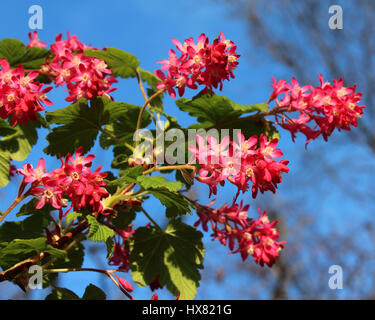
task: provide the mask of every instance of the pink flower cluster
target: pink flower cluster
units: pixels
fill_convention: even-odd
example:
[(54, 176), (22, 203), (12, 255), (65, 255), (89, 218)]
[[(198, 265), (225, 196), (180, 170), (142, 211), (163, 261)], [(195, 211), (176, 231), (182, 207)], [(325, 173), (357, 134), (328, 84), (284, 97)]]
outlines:
[[(343, 79), (338, 80), (334, 79), (332, 84), (328, 82), (324, 82), (323, 77), (319, 74), (320, 85), (316, 87), (309, 85), (301, 87), (296, 79), (292, 78), (291, 85), (284, 80), (277, 81), (273, 78), (273, 85), (274, 90), (269, 101), (276, 100), (277, 106), (274, 110), (276, 115), (277, 120), (281, 126), (290, 131), (294, 142), (297, 131), (302, 133), (306, 136), (307, 144), (310, 140), (315, 139), (321, 134), (326, 141), (335, 129), (342, 130), (350, 130), (350, 126), (357, 126), (357, 119), (363, 115), (363, 109), (366, 107), (358, 105), (363, 94), (355, 92), (356, 85), (349, 87), (343, 86)], [(299, 112), (299, 117), (295, 119), (291, 119), (285, 112)], [(284, 112), (283, 117), (277, 117), (280, 112)], [(311, 122), (315, 123), (311, 126), (307, 125)]]
[(240, 253), (244, 261), (249, 255), (253, 256), (255, 262), (263, 267), (266, 263), (270, 268), (275, 262), (278, 257), (281, 250), (286, 242), (278, 242), (279, 235), (279, 231), (275, 228), (277, 221), (270, 222), (264, 210), (263, 214), (259, 209), (259, 218), (255, 220), (248, 218), (248, 213), (249, 205), (244, 206), (233, 203), (230, 207), (226, 204), (219, 209), (215, 209), (210, 207), (213, 202), (206, 206), (197, 205), (197, 212), (199, 219), (195, 224), (196, 227), (201, 224), (204, 231), (208, 231), (208, 224), (210, 224), (213, 231), (212, 236), (214, 240), (218, 239), (223, 245), (228, 245), (232, 253)]
[(53, 60), (41, 67), (41, 72), (52, 76), (56, 85), (64, 86), (65, 83), (70, 94), (66, 99), (66, 101), (76, 102), (80, 98), (92, 99), (98, 96), (110, 97), (108, 94), (116, 89), (110, 87), (117, 81), (113, 76), (109, 76), (112, 72), (108, 67), (105, 62), (97, 58), (84, 56), (83, 50), (92, 48), (85, 45), (74, 36), (71, 36), (68, 32), (68, 40), (62, 40), (62, 34), (58, 35), (51, 46), (51, 50), (54, 55)]
[[(68, 213), (72, 207), (77, 212), (83, 208), (87, 208), (93, 211), (101, 213), (103, 207), (100, 201), (108, 196), (108, 192), (103, 188), (107, 183), (102, 180), (107, 176), (107, 172), (100, 172), (101, 166), (94, 171), (90, 169), (94, 155), (82, 156), (82, 146), (75, 151), (74, 157), (69, 154), (66, 156), (65, 161), (61, 159), (62, 164), (61, 167), (50, 172), (46, 171), (44, 158), (40, 159), (35, 170), (31, 164), (24, 164), (22, 169), (16, 171), (24, 176), (23, 184), (31, 184), (30, 194), (39, 198), (36, 204), (36, 209), (40, 209), (48, 203), (60, 211), (60, 219)], [(70, 207), (63, 215), (62, 208), (67, 207), (69, 200), (71, 203)]]
[[(197, 85), (205, 85), (204, 92), (206, 92), (209, 88), (212, 93), (212, 88), (222, 88), (224, 80), (229, 80), (234, 77), (233, 71), (238, 64), (237, 60), (239, 56), (236, 52), (236, 47), (233, 41), (226, 40), (224, 34), (220, 32), (220, 36), (209, 45), (209, 40), (205, 34), (201, 34), (198, 39), (197, 45), (192, 38), (188, 38), (182, 45), (177, 39), (171, 39), (181, 53), (180, 58), (172, 48), (169, 52), (169, 59), (157, 62), (162, 64), (161, 70), (156, 70), (155, 74), (163, 81), (156, 86), (159, 90), (163, 89), (167, 90), (171, 97), (176, 98), (175, 86), (177, 87), (179, 95), (183, 95), (186, 87), (193, 89), (197, 89)], [(167, 71), (166, 76), (163, 71)]]
[(46, 93), (50, 91), (53, 87), (47, 87), (42, 90), (43, 85), (34, 80), (40, 74), (37, 72), (32, 72), (26, 73), (22, 65), (19, 65), (16, 69), (11, 69), (9, 63), (4, 58), (0, 58), (0, 64), (1, 68), (0, 73), (0, 117), (4, 119), (12, 116), (11, 121), (13, 127), (18, 123), (25, 124), (30, 120), (34, 122), (37, 118), (37, 112), (40, 111), (45, 110), (42, 104), (50, 105), (54, 104), (46, 98)]
[(197, 140), (198, 148), (193, 145), (189, 145), (189, 150), (193, 153), (193, 157), (189, 163), (198, 162), (199, 168), (197, 180), (208, 185), (210, 189), (210, 196), (217, 193), (217, 184), (223, 185), (226, 179), (238, 187), (237, 197), (240, 191), (244, 192), (248, 190), (250, 181), (252, 184), (252, 195), (254, 199), (259, 191), (263, 193), (268, 190), (275, 193), (277, 186), (281, 181), (281, 173), (290, 171), (286, 165), (290, 162), (286, 160), (275, 161), (284, 154), (276, 147), (279, 140), (275, 139), (268, 141), (266, 135), (262, 134), (259, 138), (255, 135), (246, 140), (241, 132), (237, 135), (237, 142), (231, 141), (229, 136), (222, 139), (221, 144), (212, 136), (207, 137), (207, 143), (201, 136), (197, 135)]

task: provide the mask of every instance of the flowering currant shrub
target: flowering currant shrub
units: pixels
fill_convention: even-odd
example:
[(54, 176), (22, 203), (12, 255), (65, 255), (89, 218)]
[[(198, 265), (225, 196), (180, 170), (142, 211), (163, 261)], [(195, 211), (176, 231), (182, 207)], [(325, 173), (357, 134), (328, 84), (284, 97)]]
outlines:
[[(107, 294), (89, 283), (82, 298), (71, 291), (54, 285), (57, 275), (66, 272), (97, 272), (109, 278), (128, 299), (135, 299), (131, 282), (140, 287), (148, 286), (153, 291), (166, 288), (178, 299), (193, 299), (197, 292), (204, 263), (205, 249), (203, 241), (203, 232), (229, 249), (228, 253), (237, 254), (247, 263), (252, 260), (261, 267), (273, 267), (286, 244), (277, 228), (277, 221), (272, 221), (260, 207), (255, 215), (249, 212), (251, 201), (261, 193), (276, 192), (284, 174), (289, 173), (289, 162), (278, 147), (279, 137), (277, 127), (290, 131), (293, 142), (298, 132), (306, 136), (306, 145), (321, 135), (325, 141), (336, 130), (350, 130), (363, 114), (365, 106), (360, 105), (361, 95), (354, 86), (345, 87), (342, 79), (327, 82), (319, 75), (320, 85), (299, 85), (296, 79), (270, 81), (270, 97), (263, 103), (243, 105), (217, 94), (235, 75), (240, 56), (235, 43), (220, 33), (212, 42), (203, 33), (196, 40), (189, 38), (182, 42), (172, 39), (176, 49), (170, 49), (168, 58), (157, 62), (161, 67), (153, 72), (142, 69), (136, 56), (122, 50), (110, 47), (99, 49), (83, 44), (76, 36), (59, 34), (49, 47), (33, 32), (27, 45), (16, 39), (3, 39), (0, 43), (0, 186), (4, 187), (18, 175), (20, 182), (13, 201), (7, 210), (0, 213), (0, 281), (12, 281), (25, 291), (30, 287), (29, 267), (39, 265), (42, 271), (42, 287), (54, 287), (46, 299), (105, 299)], [(139, 87), (140, 105), (135, 105), (115, 100), (112, 96), (118, 78), (134, 79)], [(86, 247), (90, 240), (108, 251), (103, 258), (108, 267), (104, 269), (82, 267)], [(37, 163), (25, 160), (38, 139), (38, 131), (47, 132), (44, 154), (57, 158), (55, 167), (42, 156)], [(195, 118), (194, 124), (187, 128), (182, 127), (175, 118), (164, 111), (163, 103), (168, 93), (175, 107)], [(90, 150), (97, 140), (102, 148), (112, 154), (111, 171), (105, 171)], [(68, 106), (57, 109), (48, 97), (50, 91), (60, 86), (65, 87)], [(220, 206), (214, 202), (226, 183), (236, 187), (230, 201)], [(196, 183), (206, 192), (200, 199), (194, 198), (191, 188)], [(151, 201), (160, 203), (160, 209), (147, 211), (144, 206)], [(194, 216), (195, 223), (187, 224), (184, 216)], [(17, 220), (9, 219), (18, 209)], [(152, 295), (151, 300), (157, 300), (160, 292)], [(191, 99), (182, 96), (186, 93), (195, 95)]]

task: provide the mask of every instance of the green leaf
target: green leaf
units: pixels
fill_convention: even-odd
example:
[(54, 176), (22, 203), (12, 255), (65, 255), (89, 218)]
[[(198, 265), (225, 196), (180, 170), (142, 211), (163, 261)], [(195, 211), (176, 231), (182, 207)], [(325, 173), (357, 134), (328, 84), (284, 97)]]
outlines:
[(13, 127), (7, 122), (3, 119), (0, 119), (0, 136), (7, 136), (15, 133), (16, 132), (16, 128)]
[(84, 294), (82, 298), (84, 300), (105, 300), (106, 298), (106, 294), (99, 288), (92, 284), (91, 284), (86, 287)]
[(66, 221), (68, 225), (69, 224), (74, 220), (82, 216), (82, 214), (80, 213), (74, 212), (69, 213), (66, 217)]
[[(261, 117), (257, 116), (256, 112), (267, 112), (268, 108), (267, 103), (262, 103), (251, 105), (244, 105), (236, 103), (224, 96), (213, 94), (212, 96), (208, 93), (204, 95), (199, 94), (192, 99), (183, 98), (176, 101), (177, 106), (183, 111), (196, 118), (199, 123), (191, 126), (188, 128), (195, 129), (208, 129), (212, 128), (221, 129), (240, 129), (245, 136), (248, 137), (262, 133), (266, 133), (269, 139), (277, 137), (277, 130), (272, 125)], [(246, 114), (251, 114), (250, 117), (240, 117)]]
[(208, 92), (207, 94), (195, 97), (196, 98), (190, 99), (184, 98), (176, 100), (176, 104), (182, 111), (187, 112), (192, 116), (197, 118), (197, 120), (201, 123), (209, 122), (213, 126), (217, 125), (225, 121), (235, 120), (243, 114), (259, 111), (263, 112), (267, 111), (267, 104), (245, 105), (238, 104), (223, 96), (214, 94), (211, 96)]
[(16, 39), (11, 39), (7, 38), (0, 41), (0, 58), (5, 58), (9, 63), (12, 67), (16, 67), (20, 64), (22, 64), (24, 68), (38, 70), (45, 61), (46, 56), (52, 53), (48, 50), (43, 48), (31, 47), (27, 49), (25, 45), (20, 41)]
[[(110, 138), (107, 134), (103, 133), (101, 134), (100, 141), (101, 146), (106, 149), (113, 145), (122, 145), (122, 142), (126, 142), (131, 145), (135, 144), (134, 143), (133, 137), (136, 129), (137, 121), (141, 107), (121, 102), (115, 103), (113, 102), (106, 106), (105, 110), (107, 118), (107, 124), (104, 129), (117, 139)], [(151, 122), (150, 114), (146, 109), (142, 116), (141, 127), (143, 128), (148, 126)]]
[(189, 202), (180, 194), (171, 192), (167, 190), (164, 190), (161, 189), (157, 190), (153, 190), (149, 192), (154, 195), (167, 209), (168, 216), (169, 218), (173, 217), (177, 217), (178, 215), (182, 215), (187, 213), (191, 213), (191, 210), (189, 206)]
[(47, 56), (52, 53), (48, 50), (43, 48), (33, 47), (29, 47), (31, 48), (27, 49), (23, 56), (16, 60), (13, 64), (15, 66), (19, 65), (17, 64), (22, 64), (25, 69), (39, 70), (42, 64), (44, 64)]
[(107, 251), (106, 260), (108, 260), (112, 257), (114, 250), (115, 245), (113, 239), (110, 238), (106, 240), (106, 243), (105, 241)]
[(9, 182), (10, 162), (10, 154), (7, 152), (0, 151), (0, 187), (2, 187), (6, 186)]
[(103, 119), (104, 106), (110, 102), (110, 100), (105, 98), (98, 98), (91, 100), (90, 107), (89, 108), (87, 100), (81, 99), (76, 103), (65, 108), (50, 112), (46, 112), (46, 118), (49, 124), (62, 124), (62, 126), (55, 127), (47, 136), (46, 140), (50, 143), (44, 150), (47, 154), (54, 155), (62, 154), (63, 155), (74, 152), (78, 147), (82, 146), (84, 154), (91, 149), (94, 144), (99, 131), (102, 125), (106, 123), (105, 119)]
[(128, 227), (136, 217), (136, 212), (140, 210), (138, 207), (132, 207), (128, 209), (122, 209), (121, 207), (115, 209), (118, 211), (116, 217), (112, 220), (112, 224), (117, 228), (120, 229), (124, 229)]
[(53, 256), (57, 258), (63, 258), (67, 253), (63, 250), (57, 249), (46, 243), (46, 238), (41, 237), (34, 239), (16, 239), (10, 242), (1, 250), (0, 255), (0, 266), (4, 269), (22, 260), (25, 256), (33, 254), (38, 254), (42, 252), (46, 252)]
[(0, 41), (0, 58), (4, 58), (8, 61), (10, 65), (14, 66), (14, 63), (18, 61), (24, 54), (26, 48), (22, 41), (15, 39), (6, 38)]
[(38, 138), (37, 129), (41, 124), (39, 120), (34, 122), (31, 121), (26, 124), (19, 124), (14, 127), (12, 127), (4, 121), (5, 120), (0, 119), (1, 127), (5, 130), (7, 125), (9, 130), (12, 129), (14, 130), (7, 135), (3, 135), (0, 141), (0, 150), (4, 152), (9, 152), (11, 158), (16, 161), (22, 161), (26, 159), (31, 150), (32, 146), (36, 144)]
[(84, 50), (84, 55), (98, 58), (99, 59), (104, 60), (112, 71), (114, 76), (118, 76), (124, 78), (132, 77), (136, 77), (136, 72), (138, 65), (139, 67), (139, 62), (137, 58), (133, 55), (129, 53), (119, 49), (110, 47), (108, 47), (103, 50), (96, 50), (92, 49)]
[(101, 224), (92, 216), (88, 215), (87, 217), (89, 224), (89, 230), (88, 239), (92, 241), (101, 242), (106, 242), (108, 238), (112, 238), (115, 234), (113, 230), (110, 228), (106, 226)]
[(49, 218), (50, 219), (49, 213), (54, 210), (57, 210), (51, 206), (51, 205), (47, 203), (44, 207), (40, 209), (36, 209), (36, 204), (39, 200), (37, 198), (33, 198), (28, 202), (23, 205), (22, 206), (19, 211), (16, 215), (17, 217), (21, 216), (30, 215), (37, 215)]
[(86, 288), (82, 298), (78, 298), (80, 297), (72, 291), (68, 289), (55, 287), (50, 294), (46, 296), (45, 300), (105, 300), (106, 298), (106, 294), (99, 288), (92, 284), (91, 284), (86, 287)]
[[(47, 137), (49, 143), (49, 147), (45, 148), (45, 152), (52, 155), (72, 153), (78, 146), (83, 146), (85, 152), (91, 149), (102, 126), (110, 124), (116, 127), (112, 130), (109, 128), (110, 133), (117, 138), (114, 142), (107, 134), (103, 133), (110, 142), (104, 146), (107, 147), (112, 144), (117, 144), (118, 140), (122, 140), (130, 135), (131, 139), (136, 126), (136, 121), (141, 107), (121, 102), (116, 103), (106, 98), (98, 97), (90, 101), (90, 107), (86, 99), (81, 99), (76, 103), (65, 108), (50, 112), (46, 112), (46, 117), (49, 124), (62, 124), (62, 126), (55, 127)], [(143, 125), (149, 125), (149, 112), (145, 112), (143, 118)]]
[(22, 221), (12, 222), (6, 222), (0, 225), (0, 241), (4, 241), (8, 242), (14, 239), (30, 239), (40, 237), (45, 235), (44, 228), (47, 227), (52, 220), (50, 216), (48, 207), (37, 210), (34, 206), (33, 212), (29, 211), (28, 207), (32, 207), (36, 202), (34, 199), (27, 204), (26, 204), (21, 208), (19, 216), (29, 215), (26, 219)]
[[(162, 82), (160, 78), (159, 78), (153, 73), (149, 71), (143, 69), (139, 67), (138, 70), (141, 80), (149, 85), (150, 87), (146, 89), (148, 97), (152, 96), (154, 94), (158, 91), (157, 86), (156, 88), (157, 83)], [(160, 94), (159, 96), (153, 99), (150, 103), (151, 107), (151, 111), (155, 111), (159, 113), (163, 113), (163, 104), (162, 100), (164, 96), (164, 94)]]
[(79, 242), (74, 245), (68, 252), (65, 256), (59, 259), (56, 259), (50, 267), (51, 268), (78, 268), (82, 266), (84, 259), (85, 249), (81, 242)]
[(54, 288), (52, 292), (48, 295), (46, 296), (45, 300), (80, 300), (79, 296), (77, 295), (72, 291), (68, 289), (64, 288)]
[(158, 77), (153, 73), (149, 71), (143, 69), (139, 67), (138, 70), (139, 73), (142, 81), (146, 82), (153, 90), (157, 91), (157, 89), (156, 87), (157, 83), (162, 82), (160, 78)]
[(138, 176), (137, 179), (137, 183), (142, 186), (145, 190), (156, 189), (162, 189), (164, 188), (172, 192), (176, 192), (182, 188), (183, 184), (180, 182), (171, 182), (167, 181), (165, 177), (159, 176)]
[(202, 233), (178, 220), (170, 221), (164, 233), (156, 228), (149, 228), (143, 227), (138, 229), (134, 238), (134, 246), (130, 257), (132, 274), (133, 279), (138, 285), (143, 286), (149, 285), (158, 275), (160, 284), (167, 287), (168, 290), (176, 296), (180, 293), (180, 299), (192, 299), (195, 297), (201, 276), (199, 270), (203, 268), (204, 250), (204, 246), (202, 242)]
[(107, 183), (111, 186), (121, 186), (126, 183), (137, 183), (137, 177), (141, 176), (143, 171), (141, 166), (137, 166), (129, 168), (120, 171), (120, 178)]

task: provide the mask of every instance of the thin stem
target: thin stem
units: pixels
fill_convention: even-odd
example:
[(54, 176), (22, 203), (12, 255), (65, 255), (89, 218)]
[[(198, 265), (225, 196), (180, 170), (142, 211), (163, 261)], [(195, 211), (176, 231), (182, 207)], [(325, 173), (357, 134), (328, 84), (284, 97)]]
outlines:
[[(140, 128), (141, 130), (141, 124), (144, 111), (148, 104), (155, 98), (162, 94), (165, 90), (166, 89), (162, 89), (158, 91), (145, 101), (144, 105), (141, 107), (138, 118), (137, 122), (136, 133)], [(136, 147), (139, 143), (139, 142), (137, 139), (136, 143)]]
[[(136, 71), (136, 73), (138, 84), (143, 96), (145, 101), (149, 100), (148, 99), (148, 97), (144, 89), (140, 75), (138, 71)], [(151, 116), (152, 117), (155, 124), (156, 124), (156, 120), (153, 113), (151, 111), (149, 103), (148, 106)]]
[[(80, 241), (89, 233), (88, 229), (87, 231), (81, 234), (69, 244), (64, 248), (62, 249), (67, 252), (68, 252)], [(52, 259), (45, 263), (42, 267), (42, 268), (46, 268), (54, 263), (57, 259), (58, 258), (54, 257)]]
[[(72, 272), (87, 271), (96, 272), (104, 274), (106, 274), (107, 270), (98, 269), (92, 268), (63, 268), (59, 269), (47, 269), (43, 270), (43, 272), (48, 273), (61, 273)], [(109, 270), (112, 272), (116, 271), (118, 270)]]
[(124, 195), (130, 191), (136, 184), (134, 183), (130, 183), (129, 185), (125, 186), (123, 190), (121, 191), (120, 195)]
[(57, 273), (76, 272), (83, 271), (96, 272), (101, 273), (109, 277), (115, 284), (129, 299), (134, 300), (135, 300), (126, 290), (122, 288), (120, 284), (116, 281), (112, 275), (112, 273), (119, 271), (120, 270), (106, 270), (91, 268), (64, 268), (60, 269), (48, 269), (42, 270), (46, 273)]
[(164, 231), (154, 220), (145, 210), (143, 207), (140, 207), (141, 210), (146, 216), (154, 225), (155, 226), (159, 229), (164, 233)]
[(4, 211), (0, 217), (0, 224), (6, 217), (14, 208), (16, 206), (23, 200), (27, 197), (27, 193), (16, 198), (14, 201), (5, 212)]
[(157, 171), (171, 170), (175, 170), (188, 169), (194, 170), (196, 168), (192, 165), (186, 164), (184, 165), (175, 165), (159, 167), (154, 167), (144, 171), (143, 173), (144, 175), (150, 173)]
[(119, 143), (119, 144), (123, 144), (125, 146), (133, 152), (134, 152), (135, 148), (129, 144), (125, 142), (113, 135), (108, 131), (104, 129), (99, 126), (98, 128), (99, 130), (100, 131), (108, 136), (112, 139)]
[(111, 273), (113, 272), (108, 271), (106, 274), (115, 284), (130, 300), (135, 300), (135, 298), (134, 298), (120, 285), (118, 283), (114, 278), (112, 274)]
[(144, 192), (136, 193), (132, 196), (136, 197), (140, 197), (146, 195), (150, 193), (149, 191), (142, 191)]

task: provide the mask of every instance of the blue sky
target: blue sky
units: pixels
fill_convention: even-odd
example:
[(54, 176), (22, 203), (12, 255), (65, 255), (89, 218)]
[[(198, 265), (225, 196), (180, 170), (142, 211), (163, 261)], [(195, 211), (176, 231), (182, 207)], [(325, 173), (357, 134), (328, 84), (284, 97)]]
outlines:
[[(238, 51), (241, 55), (240, 64), (235, 73), (236, 78), (229, 83), (225, 83), (222, 93), (237, 102), (247, 104), (266, 101), (271, 91), (271, 77), (291, 76), (281, 67), (266, 56), (258, 53), (249, 41), (244, 24), (228, 15), (228, 6), (212, 1), (172, 1), (168, 0), (158, 1), (145, 0), (129, 1), (52, 1), (2, 0), (3, 15), (0, 21), (0, 38), (16, 38), (28, 43), (27, 33), (31, 31), (28, 27), (29, 14), (28, 10), (31, 5), (38, 4), (43, 8), (44, 25), (38, 36), (45, 42), (52, 43), (56, 35), (68, 31), (77, 35), (81, 41), (99, 48), (107, 46), (120, 48), (137, 56), (143, 68), (152, 71), (159, 67), (155, 62), (167, 57), (169, 49), (173, 47), (170, 38), (176, 38), (182, 41), (191, 36), (197, 39), (200, 33), (205, 33), (212, 41), (221, 31), (238, 45)], [(290, 175), (284, 176), (285, 186), (280, 185), (280, 195), (273, 196), (280, 201), (293, 195), (293, 189), (300, 189), (289, 176), (301, 165), (301, 161), (295, 149), (304, 150), (304, 138), (298, 139), (296, 143), (292, 144), (288, 133), (281, 133), (282, 140), (279, 145), (290, 162)], [(116, 288), (102, 279), (101, 275), (82, 273), (61, 275), (62, 283), (80, 295), (90, 282), (106, 289), (112, 299), (119, 296)], [(333, 190), (323, 206), (319, 198), (312, 199), (313, 207), (318, 207), (325, 226), (337, 221), (335, 214), (340, 211), (341, 216), (349, 215), (355, 209), (349, 199), (338, 206), (339, 194)], [(134, 79), (130, 80), (120, 80), (113, 95), (116, 101), (123, 101), (136, 104), (142, 104), (142, 97)], [(240, 256), (230, 256), (226, 248), (222, 248), (218, 243), (212, 243), (207, 235), (205, 239), (208, 246), (206, 259), (218, 265), (225, 263), (238, 263)], [(233, 296), (230, 291), (204, 281), (205, 275), (196, 298), (229, 299)], [(13, 201), (12, 197), (20, 180), (16, 178), (9, 186), (0, 191), (0, 209), (4, 210)], [(192, 124), (192, 119), (178, 111), (171, 98), (167, 97), (165, 101), (166, 112), (176, 116), (182, 125)], [(97, 143), (90, 153), (98, 154), (93, 166), (103, 165), (105, 170), (110, 168), (111, 152), (101, 152)], [(65, 107), (69, 104), (64, 101), (66, 93), (61, 87), (49, 93), (49, 98), (56, 104), (47, 110)], [(26, 162), (36, 164), (41, 155), (41, 151), (47, 144), (44, 138), (46, 131), (41, 131), (38, 144), (32, 151)], [(218, 204), (231, 200), (234, 189), (226, 188), (222, 191)], [(137, 298), (149, 298), (152, 293), (146, 288), (136, 290), (135, 294)], [(58, 163), (56, 159), (46, 156), (48, 169), (52, 169)], [(0, 298), (8, 298), (6, 294), (2, 295), (4, 288), (16, 288), (11, 285), (0, 283)], [(205, 199), (208, 189), (201, 185), (198, 189), (200, 199)], [(85, 260), (84, 266), (91, 267), (97, 262), (89, 258)], [(245, 280), (234, 276), (229, 279), (234, 283), (240, 283)], [(151, 212), (156, 203), (151, 201), (145, 207)], [(159, 294), (161, 298), (171, 298), (165, 290)], [(322, 147), (320, 142), (315, 145), (311, 144), (309, 148)], [(251, 197), (248, 195), (242, 199), (252, 203)], [(197, 92), (188, 91), (186, 96), (191, 97)], [(268, 199), (260, 196), (258, 203)], [(34, 297), (40, 297), (41, 292), (35, 292)], [(252, 205), (254, 215), (256, 207)], [(102, 262), (105, 266), (104, 253)], [(15, 219), (11, 215), (8, 220)], [(335, 141), (333, 135), (331, 143)]]

